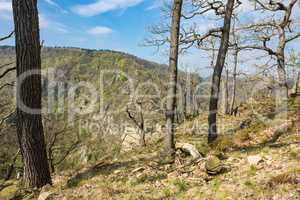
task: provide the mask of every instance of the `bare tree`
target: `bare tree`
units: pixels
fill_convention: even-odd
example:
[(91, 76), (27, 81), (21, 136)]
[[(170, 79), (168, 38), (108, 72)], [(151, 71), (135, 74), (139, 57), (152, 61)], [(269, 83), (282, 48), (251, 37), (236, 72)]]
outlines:
[(288, 95), (292, 97), (293, 96), (297, 96), (300, 91), (299, 90), (300, 76), (300, 72), (298, 72), (296, 78), (292, 89), (290, 94)]
[(229, 80), (229, 71), (227, 66), (225, 64), (224, 67), (224, 76), (222, 78), (223, 80), (222, 81), (223, 85), (222, 83), (223, 88), (222, 86), (223, 94), (223, 103), (222, 101), (223, 107), (223, 113), (226, 115), (230, 113), (229, 110), (229, 82), (228, 84)]
[(165, 147), (165, 151), (167, 159), (170, 159), (170, 162), (174, 162), (175, 156), (175, 141), (174, 137), (175, 133), (175, 129), (174, 124), (175, 120), (176, 100), (177, 82), (178, 68), (177, 70), (178, 62), (179, 41), (180, 27), (181, 16), (182, 6), (182, 0), (174, 0), (173, 5), (172, 13), (171, 34), (170, 50), (169, 61), (169, 86), (167, 95), (166, 116), (166, 126)]
[(140, 138), (140, 146), (144, 147), (146, 146), (146, 142), (145, 133), (146, 133), (145, 128), (145, 124), (143, 110), (142, 103), (141, 101), (137, 101), (136, 100), (135, 105), (137, 108), (138, 113), (138, 117), (137, 117), (133, 114), (129, 108), (129, 106), (127, 106), (126, 111), (128, 115), (128, 116), (134, 123), (137, 126)]
[[(39, 25), (37, 4), (37, 0), (12, 0), (15, 28), (16, 45), (17, 77), (17, 133), (22, 157), (24, 166), (24, 177), (25, 185), (29, 187), (37, 187), (39, 188), (47, 184), (52, 184), (48, 163), (42, 122), (41, 111), (41, 51), (39, 31)], [(33, 113), (25, 112), (23, 105), (27, 106), (27, 108), (36, 110), (38, 113)], [(28, 76), (25, 80), (21, 80), (25, 73), (31, 73), (34, 70), (36, 74)]]
[(232, 95), (230, 105), (230, 113), (231, 115), (235, 114), (233, 112), (235, 108), (236, 95), (237, 83), (237, 76), (238, 58), (238, 53), (239, 55), (238, 46), (238, 38), (235, 31), (235, 18), (233, 22), (232, 35), (233, 45), (232, 50), (233, 62), (232, 77), (233, 81), (232, 90)]
[[(205, 33), (199, 32), (198, 26), (193, 23), (191, 24), (189, 21), (204, 15), (208, 13), (214, 12), (218, 19), (222, 19), (221, 17), (225, 12), (225, 7), (223, 1), (215, 0), (186, 0), (181, 12), (181, 17), (183, 21), (188, 23), (184, 23), (180, 26), (181, 31), (179, 35), (179, 42), (180, 48), (179, 52), (183, 53), (187, 51), (191, 48), (195, 46), (199, 48), (203, 47), (203, 42), (208, 39), (212, 37), (221, 38), (220, 33), (223, 29), (221, 27), (211, 28)], [(154, 46), (159, 49), (160, 47), (170, 43), (171, 39), (169, 36), (171, 28), (169, 23), (164, 23), (164, 21), (159, 24), (155, 25), (150, 28), (150, 31), (153, 37), (145, 39), (145, 46)], [(167, 6), (167, 8), (163, 9), (164, 16), (162, 17), (165, 19), (169, 19), (170, 14), (172, 11), (171, 6)]]
[[(262, 42), (262, 45), (246, 45), (242, 47), (239, 47), (239, 49), (254, 49), (266, 51), (270, 56), (275, 56), (276, 58), (277, 65), (278, 83), (281, 100), (287, 99), (288, 95), (288, 87), (287, 80), (285, 50), (288, 43), (300, 37), (300, 32), (294, 34), (291, 27), (292, 23), (292, 17), (293, 11), (298, 0), (289, 0), (289, 3), (285, 6), (284, 2), (272, 1), (264, 2), (260, 0), (254, 0), (258, 4), (257, 9), (265, 11), (275, 13), (284, 13), (278, 20), (273, 18), (268, 21), (255, 24), (247, 25), (241, 29), (246, 29), (261, 33), (261, 36), (258, 37), (258, 40)], [(274, 50), (268, 46), (268, 42), (272, 40), (276, 36), (278, 41), (276, 50)]]
[(231, 19), (235, 1), (233, 0), (228, 0), (227, 2), (225, 14), (224, 19), (224, 25), (222, 31), (222, 36), (218, 53), (217, 59), (214, 70), (212, 79), (211, 92), (208, 121), (209, 128), (208, 129), (208, 143), (212, 143), (217, 137), (217, 126), (216, 122), (218, 106), (218, 101), (220, 88), (220, 84), (221, 76), (225, 62), (229, 44), (229, 38), (231, 27)]
[(178, 122), (179, 123), (183, 121), (188, 120), (196, 116), (197, 115), (198, 107), (196, 100), (196, 90), (201, 78), (199, 76), (196, 72), (190, 72), (186, 69), (185, 71), (180, 73), (180, 75), (178, 79), (178, 86), (180, 86), (180, 91), (177, 91), (177, 101), (178, 99), (177, 106), (177, 114), (179, 119)]

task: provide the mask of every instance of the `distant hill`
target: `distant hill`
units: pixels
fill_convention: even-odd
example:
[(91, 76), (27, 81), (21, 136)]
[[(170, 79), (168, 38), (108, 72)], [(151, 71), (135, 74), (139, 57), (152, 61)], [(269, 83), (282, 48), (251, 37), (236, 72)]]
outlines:
[[(64, 155), (68, 153), (70, 148), (80, 138), (81, 144), (89, 141), (88, 146), (94, 145), (95, 149), (92, 155), (100, 156), (114, 148), (121, 148), (120, 143), (125, 132), (124, 128), (128, 125), (135, 128), (136, 126), (126, 112), (127, 105), (131, 103), (132, 96), (143, 101), (143, 116), (145, 120), (145, 128), (150, 130), (154, 128), (156, 124), (160, 124), (164, 123), (164, 105), (168, 81), (167, 66), (153, 62), (148, 61), (126, 53), (109, 50), (94, 50), (75, 48), (66, 48), (62, 47), (52, 48), (44, 47), (42, 50), (42, 65), (44, 77), (43, 84), (43, 108), (55, 112), (48, 115), (44, 114), (44, 129), (47, 145), (53, 139), (53, 135), (62, 130), (66, 129), (65, 133), (60, 135), (56, 143), (55, 160), (59, 161)], [(79, 83), (87, 83), (94, 88), (93, 93), (97, 93), (96, 108), (94, 112), (82, 115), (75, 116), (72, 120), (81, 125), (68, 124), (70, 116), (74, 110), (68, 98), (71, 87), (78, 86)], [(10, 160), (17, 148), (17, 141), (14, 127), (7, 123), (3, 123), (0, 131), (0, 135), (4, 135), (5, 139), (0, 143), (1, 149), (11, 149), (3, 151), (3, 156), (0, 152), (0, 179), (6, 172), (8, 163), (1, 164)], [(12, 71), (0, 80), (0, 88), (8, 83), (11, 85), (1, 89), (0, 102), (0, 119), (6, 119), (15, 109), (15, 99), (14, 90), (12, 86), (15, 81), (15, 71)], [(11, 63), (11, 65), (0, 68), (1, 75), (6, 69), (15, 65), (15, 48), (11, 46), (0, 46), (0, 66), (4, 64)], [(80, 87), (76, 92), (74, 105), (76, 109), (85, 110), (85, 105), (89, 103), (92, 99), (86, 87)], [(179, 71), (179, 83), (185, 86), (185, 79), (184, 72)], [(138, 119), (137, 108), (130, 104), (131, 111)], [(192, 74), (194, 83), (201, 81), (201, 78), (196, 74)], [(108, 110), (108, 114), (99, 113), (100, 108)], [(55, 103), (54, 107), (49, 106), (49, 99)], [(99, 137), (95, 142), (94, 133)], [(108, 139), (113, 139), (113, 141), (105, 141)], [(61, 167), (66, 167), (65, 162)], [(114, 136), (108, 137), (109, 133)], [(83, 150), (79, 147), (79, 151)], [(104, 145), (99, 145), (99, 142)]]
[[(156, 68), (160, 68), (163, 70), (167, 70), (167, 65), (165, 65), (146, 60), (138, 57), (134, 55), (118, 51), (111, 50), (105, 49), (98, 50), (92, 49), (88, 49), (73, 47), (44, 47), (42, 51), (42, 55), (45, 56), (54, 55), (59, 53), (66, 54), (71, 53), (75, 55), (79, 55), (100, 56), (106, 54), (113, 55), (111, 56), (121, 57), (134, 61), (138, 64), (146, 68), (154, 69)], [(4, 45), (5, 46), (0, 46), (0, 56), (3, 57), (10, 57), (10, 58), (15, 55), (15, 48), (14, 46), (10, 46)]]
[[(124, 108), (129, 99), (130, 88), (133, 84), (134, 88), (141, 86), (138, 92), (141, 95), (150, 94), (157, 95), (153, 93), (159, 87), (160, 97), (157, 98), (163, 98), (166, 88), (168, 78), (167, 73), (167, 65), (160, 64), (142, 59), (130, 54), (109, 50), (94, 50), (70, 47), (44, 47), (42, 50), (42, 68), (46, 71), (50, 71), (54, 72), (54, 77), (46, 78), (55, 80), (45, 80), (48, 81), (61, 81), (73, 84), (81, 82), (87, 82), (92, 85), (93, 85), (99, 93), (102, 86), (104, 89), (104, 94), (100, 97), (104, 99), (105, 104), (109, 104), (113, 109)], [(14, 62), (15, 58), (15, 48), (12, 46), (0, 46), (0, 63), (7, 63)], [(15, 75), (12, 73), (4, 80), (0, 80), (0, 83), (8, 82), (14, 80)], [(180, 71), (179, 76), (180, 83), (184, 85), (184, 72)], [(198, 83), (202, 79), (196, 74), (192, 74)], [(101, 73), (104, 73), (103, 80), (101, 80)], [(4, 70), (0, 69), (0, 73)]]

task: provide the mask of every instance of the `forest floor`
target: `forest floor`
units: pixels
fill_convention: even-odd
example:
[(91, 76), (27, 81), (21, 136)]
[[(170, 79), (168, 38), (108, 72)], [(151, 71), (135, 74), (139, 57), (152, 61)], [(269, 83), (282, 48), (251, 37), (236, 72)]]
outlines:
[[(54, 185), (45, 187), (40, 191), (36, 191), (34, 197), (32, 192), (21, 191), (17, 192), (17, 186), (15, 181), (6, 182), (9, 186), (0, 192), (0, 199), (8, 199), (14, 192), (15, 199), (34, 199), (39, 196), (50, 197), (45, 199), (65, 200), (82, 199), (88, 200), (123, 199), (141, 200), (146, 199), (171, 199), (202, 200), (248, 199), (253, 200), (257, 199), (290, 200), (300, 199), (300, 97), (289, 103), (288, 122), (281, 124), (274, 119), (271, 103), (252, 103), (251, 110), (247, 104), (242, 109), (239, 117), (219, 115), (219, 124), (226, 126), (218, 128), (222, 134), (213, 146), (206, 145), (205, 126), (201, 128), (198, 124), (206, 124), (206, 114), (202, 115), (184, 123), (177, 129), (176, 142), (193, 144), (204, 157), (193, 162), (190, 156), (178, 151), (175, 164), (161, 164), (159, 152), (162, 148), (163, 142), (162, 138), (153, 138), (148, 143), (147, 147), (124, 153), (113, 159), (103, 159), (96, 165), (84, 168), (79, 171), (67, 171), (59, 172), (53, 177)], [(208, 175), (207, 170), (207, 161), (215, 159), (222, 170), (214, 175)], [(267, 123), (259, 119), (257, 112), (270, 119)], [(279, 131), (278, 127), (286, 127), (287, 131)]]

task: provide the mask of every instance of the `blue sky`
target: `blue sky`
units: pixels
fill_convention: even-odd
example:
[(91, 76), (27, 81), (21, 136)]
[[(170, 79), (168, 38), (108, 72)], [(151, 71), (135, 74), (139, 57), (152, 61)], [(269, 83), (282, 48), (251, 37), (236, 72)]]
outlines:
[[(160, 20), (160, 8), (161, 0), (70, 0), (38, 0), (40, 20), (41, 38), (46, 46), (70, 46), (94, 49), (110, 49), (127, 52), (150, 60), (158, 61), (162, 61), (162, 55), (155, 53), (155, 48), (142, 47), (143, 40), (149, 35), (147, 28)], [(13, 24), (11, 8), (11, 0), (0, 0), (0, 22), (1, 26), (0, 35), (5, 35), (13, 29)], [(0, 44), (14, 44), (13, 38)]]

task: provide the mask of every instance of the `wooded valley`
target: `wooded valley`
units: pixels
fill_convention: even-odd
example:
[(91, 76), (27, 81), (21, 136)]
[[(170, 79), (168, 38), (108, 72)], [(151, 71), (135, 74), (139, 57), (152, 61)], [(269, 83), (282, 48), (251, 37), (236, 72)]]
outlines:
[[(95, 199), (181, 199), (193, 200), (250, 199), (291, 200), (300, 199), (300, 118), (300, 0), (164, 0), (158, 1), (160, 20), (148, 24), (147, 33), (139, 48), (155, 49), (156, 53), (162, 53), (161, 61), (154, 61), (117, 50), (107, 49), (93, 49), (80, 46), (49, 45), (43, 38), (59, 43), (59, 39), (42, 34), (45, 23), (43, 2), (65, 15), (75, 12), (92, 18), (97, 11), (105, 20), (109, 16), (106, 12), (123, 8), (123, 13), (117, 13), (118, 17), (134, 11), (129, 7), (136, 7), (138, 12), (147, 0), (97, 0), (81, 8), (75, 6), (69, 10), (62, 2), (47, 0), (42, 2), (35, 0), (0, 0), (0, 12), (10, 12), (14, 29), (0, 38), (0, 199), (8, 200)], [(120, 34), (103, 27), (98, 27), (90, 34)], [(184, 60), (192, 61), (191, 53), (196, 54), (196, 66), (189, 66)], [(156, 9), (156, 3), (143, 11)], [(5, 19), (0, 13), (0, 22)], [(127, 37), (125, 31), (122, 40)], [(117, 45), (117, 41), (109, 41)], [(112, 21), (120, 26), (119, 22)]]

